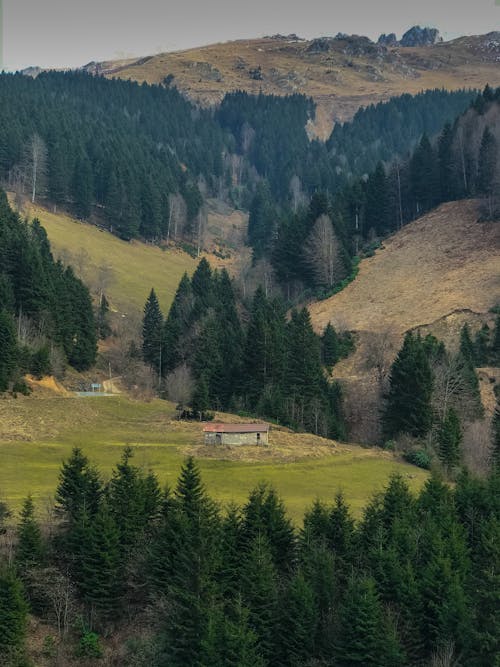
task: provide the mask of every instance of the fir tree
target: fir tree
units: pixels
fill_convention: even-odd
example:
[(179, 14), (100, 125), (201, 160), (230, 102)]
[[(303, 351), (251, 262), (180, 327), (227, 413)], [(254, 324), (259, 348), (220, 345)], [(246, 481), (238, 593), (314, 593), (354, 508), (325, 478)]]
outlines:
[(264, 659), (269, 662), (273, 651), (273, 643), (276, 614), (277, 594), (277, 578), (268, 541), (262, 534), (258, 534), (249, 544), (243, 561), (241, 573), (241, 588), (243, 603), (249, 610), (249, 625), (256, 634), (258, 641), (258, 645)]
[(449, 471), (459, 463), (461, 458), (460, 447), (462, 439), (462, 432), (459, 417), (454, 409), (450, 408), (444, 418), (438, 429), (437, 437), (438, 451), (439, 457), (445, 468)]
[(38, 523), (35, 517), (35, 510), (32, 497), (28, 496), (25, 500), (21, 512), (21, 520), (17, 530), (17, 541), (15, 553), (16, 562), (19, 568), (23, 571), (31, 567), (42, 564), (44, 559), (44, 548), (41, 531)]
[(87, 512), (91, 517), (97, 512), (101, 491), (101, 484), (98, 472), (90, 463), (88, 459), (79, 448), (74, 448), (69, 459), (63, 462), (59, 477), (59, 482), (56, 493), (56, 509), (64, 518), (67, 523), (71, 524), (78, 520), (83, 512)]
[(142, 328), (142, 348), (144, 361), (150, 365), (152, 369), (159, 371), (161, 367), (162, 341), (163, 318), (155, 291), (152, 289), (144, 308), (144, 312)]
[(495, 321), (495, 325), (492, 337), (489, 356), (491, 364), (496, 365), (500, 365), (500, 315), (497, 315)]
[(17, 359), (17, 346), (16, 335), (12, 319), (6, 311), (0, 310), (0, 392), (6, 391), (13, 377)]
[(390, 387), (383, 415), (384, 430), (387, 437), (393, 437), (401, 433), (406, 433), (418, 437), (422, 437), (429, 431), (432, 421), (431, 399), (433, 383), (433, 379), (427, 356), (420, 337), (415, 337), (412, 333), (408, 333), (405, 338), (403, 346), (391, 368), (390, 381)]
[[(384, 667), (388, 664), (395, 665), (404, 665), (403, 658), (399, 650), (399, 660), (394, 660), (394, 639), (384, 632), (384, 622), (380, 605), (373, 580), (368, 578), (353, 578), (350, 583), (340, 613), (340, 625), (336, 649), (336, 664), (340, 667)], [(388, 654), (392, 654), (390, 664), (387, 660)]]
[(340, 357), (339, 344), (338, 336), (330, 321), (325, 328), (321, 339), (322, 355), (322, 359), (325, 366), (330, 369), (336, 364)]
[(83, 539), (80, 545), (78, 566), (79, 572), (78, 582), (82, 597), (89, 610), (91, 619), (95, 613), (100, 621), (109, 619), (119, 611), (121, 597), (124, 585), (123, 561), (121, 555), (120, 532), (106, 502), (103, 502), (94, 518), (86, 524), (86, 529), (82, 535)]
[(477, 186), (479, 193), (487, 195), (490, 194), (496, 174), (497, 150), (497, 142), (489, 127), (485, 127), (482, 137), (478, 160), (478, 167)]
[(27, 624), (28, 607), (24, 598), (21, 583), (12, 570), (2, 566), (0, 569), (0, 654), (2, 659), (9, 660), (9, 656), (13, 656), (24, 644)]

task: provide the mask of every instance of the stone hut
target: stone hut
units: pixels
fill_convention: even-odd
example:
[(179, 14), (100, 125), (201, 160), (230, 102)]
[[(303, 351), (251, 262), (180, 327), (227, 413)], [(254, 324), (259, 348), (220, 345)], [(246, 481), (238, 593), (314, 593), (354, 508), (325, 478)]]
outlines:
[(261, 423), (246, 423), (234, 424), (208, 423), (203, 427), (204, 437), (204, 441), (206, 445), (228, 445), (232, 446), (251, 445), (268, 445), (269, 424)]

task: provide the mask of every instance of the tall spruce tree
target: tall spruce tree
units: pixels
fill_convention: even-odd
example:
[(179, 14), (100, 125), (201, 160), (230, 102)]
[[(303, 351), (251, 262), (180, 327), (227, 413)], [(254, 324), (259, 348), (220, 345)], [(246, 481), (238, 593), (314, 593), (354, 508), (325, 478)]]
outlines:
[(497, 402), (491, 425), (491, 442), (490, 459), (493, 473), (500, 476), (500, 403)]
[(402, 433), (407, 433), (416, 437), (421, 437), (427, 435), (432, 423), (432, 413), (431, 402), (433, 382), (433, 378), (427, 355), (420, 336), (416, 336), (410, 332), (406, 336), (402, 347), (391, 368), (390, 379), (390, 386), (382, 419), (386, 437), (394, 437)]
[(8, 666), (10, 657), (14, 658), (18, 651), (23, 647), (26, 634), (28, 615), (28, 606), (24, 598), (22, 586), (20, 580), (16, 576), (13, 570), (1, 564), (0, 569), (0, 655), (2, 660), (5, 659)]
[(152, 289), (144, 308), (144, 312), (142, 328), (142, 349), (144, 361), (152, 367), (156, 372), (160, 372), (161, 368), (163, 318), (157, 297), (154, 289)]
[(462, 431), (459, 417), (454, 409), (450, 408), (445, 416), (438, 429), (437, 436), (438, 454), (441, 461), (448, 472), (454, 467), (459, 464), (461, 457), (460, 447), (462, 439)]
[(35, 516), (35, 509), (32, 497), (29, 495), (25, 500), (21, 512), (21, 520), (17, 530), (17, 542), (15, 552), (15, 558), (17, 566), (21, 571), (25, 571), (31, 567), (41, 565), (44, 559), (45, 553), (41, 530)]
[(0, 310), (0, 393), (7, 390), (12, 379), (16, 367), (17, 359), (17, 340), (13, 321), (9, 314), (4, 310)]

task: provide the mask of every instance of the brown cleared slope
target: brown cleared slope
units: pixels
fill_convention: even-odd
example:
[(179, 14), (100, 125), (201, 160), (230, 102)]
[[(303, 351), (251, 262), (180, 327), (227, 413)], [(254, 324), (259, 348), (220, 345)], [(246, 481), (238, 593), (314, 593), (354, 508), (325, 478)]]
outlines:
[(401, 334), (410, 329), (434, 322), (454, 311), (466, 309), (476, 312), (486, 312), (500, 300), (500, 223), (478, 223), (477, 203), (473, 201), (446, 203), (426, 216), (410, 224), (384, 242), (383, 249), (361, 263), (358, 277), (345, 290), (329, 299), (311, 304), (310, 309), (314, 324), (319, 331), (330, 321), (341, 322), (351, 330), (360, 331), (385, 332), (389, 330)]
[[(265, 93), (283, 95), (299, 92), (312, 96), (318, 104), (318, 119), (314, 130), (318, 136), (327, 137), (334, 122), (349, 120), (360, 106), (388, 99), (406, 92), (415, 93), (425, 89), (443, 87), (451, 90), (464, 87), (482, 88), (485, 84), (500, 85), (500, 46), (489, 36), (462, 38), (430, 47), (382, 49), (374, 45), (370, 47), (350, 41), (336, 40), (325, 53), (311, 52), (311, 42), (305, 41), (297, 42), (268, 38), (221, 43), (177, 52), (159, 54), (137, 60), (100, 63), (99, 70), (107, 75), (152, 83), (161, 83), (167, 75), (174, 75), (174, 84), (191, 99), (210, 105), (220, 101), (226, 92), (239, 89), (257, 93), (261, 90)], [(251, 70), (261, 66), (263, 79), (259, 80), (252, 79)]]

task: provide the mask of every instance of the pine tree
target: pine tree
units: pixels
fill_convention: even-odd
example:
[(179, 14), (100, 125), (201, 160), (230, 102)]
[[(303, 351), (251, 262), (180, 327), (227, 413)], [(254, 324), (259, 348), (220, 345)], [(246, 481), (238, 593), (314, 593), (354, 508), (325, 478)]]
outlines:
[(43, 563), (45, 552), (40, 528), (35, 516), (35, 510), (32, 497), (28, 496), (25, 500), (21, 512), (21, 521), (17, 530), (17, 541), (15, 553), (16, 564), (22, 572), (29, 568)]
[(286, 667), (290, 665), (302, 665), (312, 660), (315, 655), (315, 641), (317, 629), (317, 613), (313, 591), (300, 570), (289, 582), (284, 595), (280, 599), (276, 632), (274, 642), (275, 656), (271, 664)]
[(89, 610), (91, 619), (95, 614), (100, 621), (110, 619), (119, 611), (124, 582), (123, 560), (121, 555), (120, 532), (107, 503), (103, 502), (94, 518), (87, 523), (80, 546), (78, 567), (79, 571), (78, 583), (83, 599)]
[(387, 635), (384, 631), (384, 621), (374, 582), (371, 578), (353, 578), (349, 584), (345, 600), (340, 611), (340, 625), (336, 649), (336, 664), (340, 667), (385, 667), (389, 664), (394, 666), (404, 664), (403, 658), (399, 650), (399, 660), (394, 660), (394, 654), (389, 663), (387, 659), (389, 654), (394, 653), (394, 638)]
[(467, 409), (470, 415), (474, 417), (481, 417), (484, 411), (481, 400), (479, 382), (475, 368), (475, 351), (468, 325), (466, 323), (461, 330), (459, 354), (458, 359), (460, 373), (463, 379), (464, 384), (468, 393), (468, 402)]
[(104, 293), (101, 296), (97, 312), (96, 323), (97, 328), (100, 339), (105, 339), (109, 337), (112, 332), (108, 317), (109, 315), (109, 303)]
[(243, 603), (249, 611), (249, 625), (256, 634), (258, 641), (258, 645), (264, 660), (269, 661), (273, 653), (274, 632), (276, 617), (277, 591), (277, 576), (268, 542), (264, 535), (258, 534), (249, 544), (242, 564), (241, 577), (241, 588)]
[(196, 418), (203, 419), (203, 416), (210, 407), (209, 389), (207, 380), (205, 375), (203, 373), (196, 383), (196, 384), (191, 401), (191, 405), (193, 414)]
[(474, 341), (474, 350), (475, 366), (479, 367), (487, 365), (489, 360), (489, 352), (490, 330), (487, 324), (484, 324), (482, 328), (477, 331)]
[(16, 335), (12, 319), (5, 310), (0, 310), (0, 393), (7, 390), (12, 379), (14, 371), (16, 367), (17, 357), (17, 344)]
[(205, 667), (264, 667), (265, 663), (261, 656), (258, 648), (256, 634), (248, 627), (248, 612), (242, 605), (239, 599), (231, 611), (225, 614), (221, 608), (217, 606), (209, 611), (208, 615), (206, 635), (202, 641), (200, 663)]
[(383, 165), (380, 161), (374, 170), (370, 175), (366, 184), (366, 205), (365, 219), (367, 230), (372, 228), (377, 235), (381, 235), (387, 232), (389, 227), (389, 199), (387, 179)]
[(142, 328), (142, 348), (144, 361), (150, 365), (152, 369), (159, 371), (161, 367), (162, 339), (163, 318), (157, 297), (154, 289), (152, 289), (144, 308), (144, 312)]
[(437, 168), (437, 160), (432, 146), (426, 134), (424, 134), (417, 148), (413, 154), (410, 163), (410, 176), (411, 188), (414, 204), (414, 213), (417, 217), (430, 210), (438, 202), (439, 196), (439, 176)]
[(447, 123), (444, 127), (438, 142), (438, 162), (440, 190), (440, 201), (446, 202), (456, 200), (460, 194), (457, 187), (456, 178), (455, 160), (453, 153), (453, 147), (454, 133), (451, 124)]
[(154, 518), (158, 510), (159, 496), (159, 490), (155, 476), (146, 477), (141, 470), (130, 463), (134, 452), (128, 446), (124, 451), (121, 459), (113, 473), (107, 489), (107, 497), (109, 508), (118, 529), (121, 554), (124, 560), (130, 557), (136, 547), (144, 537), (149, 524)]
[(196, 319), (200, 318), (206, 313), (207, 309), (214, 304), (213, 293), (212, 271), (207, 260), (204, 257), (199, 263), (191, 279), (191, 285), (194, 298), (194, 315)]
[(208, 613), (207, 607), (214, 594), (215, 577), (219, 560), (219, 520), (215, 506), (208, 497), (202, 483), (199, 470), (192, 458), (188, 458), (182, 468), (174, 495), (172, 507), (167, 513), (162, 542), (166, 551), (154, 551), (163, 562), (157, 571), (166, 594), (170, 610), (166, 625), (166, 651), (170, 665), (174, 667), (195, 664), (200, 654), (202, 640), (207, 631)]
[(340, 358), (339, 343), (338, 336), (330, 321), (325, 328), (321, 339), (322, 355), (322, 359), (325, 366), (330, 370), (335, 365)]
[(0, 656), (6, 660), (22, 647), (25, 639), (27, 623), (28, 607), (24, 598), (21, 582), (12, 570), (2, 566), (0, 569)]
[(460, 420), (455, 410), (450, 408), (444, 418), (438, 429), (437, 438), (438, 451), (439, 457), (448, 472), (459, 463), (461, 458), (460, 447), (462, 439), (462, 434)]
[(101, 492), (101, 483), (98, 472), (90, 463), (88, 459), (79, 448), (74, 448), (69, 459), (63, 462), (59, 477), (59, 482), (56, 493), (56, 509), (64, 518), (66, 522), (71, 525), (81, 517), (82, 512), (87, 512), (91, 516), (95, 515), (98, 509)]
[(408, 333), (405, 338), (403, 346), (391, 368), (390, 381), (390, 387), (383, 415), (384, 432), (387, 437), (393, 437), (401, 433), (407, 433), (416, 437), (422, 437), (429, 431), (432, 421), (431, 401), (433, 382), (432, 373), (426, 353), (420, 337), (415, 337), (412, 333)]

